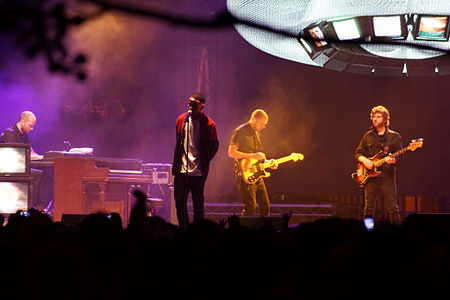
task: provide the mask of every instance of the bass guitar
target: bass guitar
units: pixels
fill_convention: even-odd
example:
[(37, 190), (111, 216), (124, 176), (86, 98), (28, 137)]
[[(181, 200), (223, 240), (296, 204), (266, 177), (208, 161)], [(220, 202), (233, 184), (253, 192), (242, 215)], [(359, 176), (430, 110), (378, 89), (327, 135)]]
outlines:
[(248, 184), (254, 184), (259, 178), (264, 177), (269, 177), (271, 173), (269, 173), (264, 170), (268, 168), (275, 164), (279, 164), (290, 161), (296, 161), (304, 159), (304, 155), (300, 153), (291, 153), (291, 155), (287, 156), (274, 160), (274, 162), (262, 162), (259, 160), (248, 158), (242, 159), (240, 162), (240, 166), (242, 174), (243, 180)]
[(373, 168), (371, 169), (366, 168), (364, 164), (360, 162), (358, 163), (356, 172), (352, 173), (351, 177), (355, 180), (360, 187), (363, 187), (370, 178), (379, 176), (382, 172), (377, 170), (377, 166), (378, 167), (385, 163), (388, 158), (394, 158), (404, 153), (409, 150), (414, 152), (417, 148), (421, 148), (423, 145), (423, 138), (418, 138), (420, 139), (415, 139), (411, 141), (411, 142), (407, 147), (385, 157), (381, 158), (383, 151), (381, 151), (371, 158), (368, 159), (373, 162)]

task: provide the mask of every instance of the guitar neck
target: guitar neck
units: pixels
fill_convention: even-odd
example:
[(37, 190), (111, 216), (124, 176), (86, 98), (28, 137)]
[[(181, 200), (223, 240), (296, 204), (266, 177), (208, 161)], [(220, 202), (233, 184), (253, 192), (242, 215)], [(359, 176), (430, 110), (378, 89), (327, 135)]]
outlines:
[[(275, 163), (278, 164), (279, 164), (290, 161), (291, 160), (293, 160), (293, 158), (290, 154), (289, 156), (283, 157), (275, 160)], [(268, 168), (271, 164), (267, 162), (265, 163), (263, 163), (263, 167), (266, 168)]]
[(409, 150), (409, 147), (406, 147), (394, 153), (389, 156), (387, 156), (374, 162), (374, 164), (376, 167), (380, 166), (385, 162), (388, 157), (390, 157), (394, 158), (404, 153)]

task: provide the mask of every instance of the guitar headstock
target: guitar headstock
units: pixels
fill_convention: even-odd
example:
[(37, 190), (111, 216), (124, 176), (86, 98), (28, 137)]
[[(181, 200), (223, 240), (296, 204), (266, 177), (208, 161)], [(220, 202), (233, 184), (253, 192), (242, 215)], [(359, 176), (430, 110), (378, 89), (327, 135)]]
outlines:
[(410, 144), (408, 145), (408, 149), (412, 151), (416, 150), (417, 148), (421, 148), (423, 145), (423, 138), (417, 138), (419, 139), (415, 139), (411, 140)]
[(304, 155), (300, 153), (291, 153), (291, 155), (290, 155), (293, 161), (295, 162), (299, 160), (303, 160), (304, 159)]

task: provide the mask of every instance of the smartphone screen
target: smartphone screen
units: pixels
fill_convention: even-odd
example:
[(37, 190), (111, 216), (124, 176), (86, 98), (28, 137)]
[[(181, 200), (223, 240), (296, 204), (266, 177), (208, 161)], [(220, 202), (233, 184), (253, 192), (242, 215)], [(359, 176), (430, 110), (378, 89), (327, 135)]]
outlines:
[(371, 217), (366, 217), (364, 220), (364, 224), (367, 230), (371, 231), (372, 229), (373, 231), (374, 225), (374, 219)]
[(30, 215), (29, 211), (22, 211), (21, 210), (20, 215), (25, 217), (29, 217)]

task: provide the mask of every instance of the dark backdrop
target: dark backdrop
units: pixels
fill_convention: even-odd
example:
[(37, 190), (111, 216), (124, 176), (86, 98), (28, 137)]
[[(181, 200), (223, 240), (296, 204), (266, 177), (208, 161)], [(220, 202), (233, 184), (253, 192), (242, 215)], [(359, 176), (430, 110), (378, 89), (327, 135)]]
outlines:
[[(218, 30), (191, 29), (115, 13), (108, 13), (72, 32), (68, 41), (72, 51), (84, 51), (88, 56), (88, 78), (84, 84), (63, 75), (48, 73), (44, 60), (31, 61), (24, 59), (21, 48), (14, 47), (9, 36), (2, 36), (0, 64), (0, 128), (6, 128), (16, 121), (20, 112), (27, 109), (36, 112), (38, 123), (31, 137), (33, 147), (40, 153), (51, 150), (61, 150), (65, 139), (69, 140), (73, 147), (94, 147), (96, 156), (132, 158), (140, 158), (147, 162), (171, 163), (175, 137), (175, 118), (186, 109), (187, 99), (196, 90), (199, 78), (201, 90), (209, 95), (206, 111), (217, 123), (221, 145), (218, 155), (214, 160), (207, 188), (208, 201), (223, 200), (235, 200), (235, 188), (232, 176), (232, 160), (226, 156), (229, 139), (234, 128), (247, 120), (255, 108), (265, 109), (269, 115), (269, 125), (261, 134), (267, 157), (281, 157), (296, 151), (305, 154), (305, 161), (283, 164), (266, 180), (270, 194), (309, 195), (328, 194), (355, 195), (361, 192), (349, 178), (355, 167), (354, 151), (362, 135), (370, 127), (369, 110), (376, 105), (385, 105), (391, 111), (391, 128), (401, 133), (405, 148), (412, 138), (424, 137), (424, 148), (406, 154), (399, 167), (399, 191), (401, 195), (449, 196), (449, 98), (449, 77), (399, 78), (350, 75), (287, 61), (259, 51), (243, 40), (233, 28)], [(211, 4), (204, 4), (198, 12), (209, 17), (224, 7), (222, 1)], [(179, 11), (192, 6), (192, 1), (183, 4), (180, 0)], [(169, 9), (168, 5), (160, 4), (164, 8)]]

